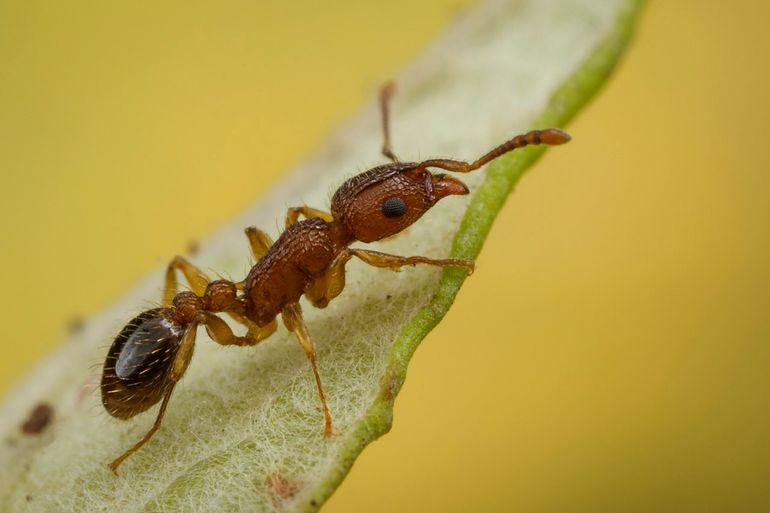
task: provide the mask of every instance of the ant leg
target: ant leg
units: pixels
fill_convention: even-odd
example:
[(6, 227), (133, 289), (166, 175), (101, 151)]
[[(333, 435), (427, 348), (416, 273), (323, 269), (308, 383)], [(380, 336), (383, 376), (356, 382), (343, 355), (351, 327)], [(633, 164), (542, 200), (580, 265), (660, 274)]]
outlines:
[(163, 298), (163, 305), (167, 307), (172, 305), (173, 299), (177, 292), (178, 284), (176, 274), (176, 270), (181, 270), (190, 285), (193, 292), (199, 296), (203, 295), (210, 280), (205, 273), (181, 256), (177, 255), (167, 266), (165, 280), (165, 286)]
[(389, 118), (389, 107), (390, 101), (396, 89), (396, 84), (392, 81), (384, 83), (380, 90), (379, 103), (381, 112), (383, 132), (383, 145), (381, 150), (382, 154), (393, 162), (398, 162), (398, 159), (393, 152), (391, 148)]
[(140, 441), (130, 448), (109, 464), (109, 468), (117, 476), (117, 468), (130, 456), (137, 451), (150, 440), (160, 427), (168, 404), (175, 386), (184, 373), (192, 356), (196, 337), (197, 328), (197, 324), (192, 324), (187, 329), (181, 341), (165, 386), (168, 387), (163, 397), (158, 414), (153, 425)]
[(301, 215), (308, 219), (316, 217), (328, 222), (334, 221), (332, 215), (323, 211), (305, 206), (300, 207), (292, 207), (287, 210), (285, 227), (288, 227), (298, 222), (300, 215)]
[(228, 312), (236, 321), (245, 325), (248, 330), (245, 336), (236, 336), (228, 325), (221, 319), (212, 313), (204, 312), (205, 321), (204, 324), (209, 335), (214, 341), (222, 345), (252, 346), (267, 338), (276, 331), (277, 325), (275, 320), (263, 327), (260, 327), (254, 323), (236, 313)]
[(165, 394), (162, 401), (158, 415), (152, 427), (141, 440), (109, 464), (109, 467), (113, 474), (117, 475), (117, 469), (127, 458), (140, 449), (143, 445), (149, 441), (154, 434), (160, 427), (165, 411), (174, 388), (174, 383)]
[(401, 267), (406, 265), (425, 264), (443, 267), (465, 267), (469, 270), (469, 274), (473, 272), (475, 268), (475, 263), (473, 260), (461, 259), (432, 259), (420, 256), (405, 257), (401, 256), (387, 254), (375, 251), (358, 249), (346, 249), (350, 254), (357, 257), (366, 263), (375, 267), (388, 268), (394, 271), (400, 271)]
[(477, 169), (489, 162), (513, 150), (530, 145), (559, 145), (568, 142), (571, 138), (567, 133), (555, 128), (540, 130), (534, 130), (515, 137), (492, 150), (477, 160), (471, 163), (448, 159), (435, 159), (424, 161), (418, 164), (419, 168), (430, 167), (437, 167), (448, 171), (466, 173)]
[(272, 239), (263, 231), (254, 226), (245, 228), (245, 233), (248, 239), (252, 253), (255, 259), (258, 260), (266, 253), (273, 243)]
[(294, 333), (303, 349), (312, 367), (325, 419), (324, 437), (330, 437), (332, 433), (332, 421), (316, 363), (316, 356), (314, 344), (312, 340), (302, 317), (301, 309), (299, 303), (293, 303), (286, 306), (282, 313), (283, 321), (288, 330)]
[(345, 286), (345, 266), (353, 255), (347, 251), (343, 251), (337, 256), (323, 276), (315, 280), (305, 291), (305, 295), (312, 304), (317, 308), (325, 308), (329, 302), (341, 293)]

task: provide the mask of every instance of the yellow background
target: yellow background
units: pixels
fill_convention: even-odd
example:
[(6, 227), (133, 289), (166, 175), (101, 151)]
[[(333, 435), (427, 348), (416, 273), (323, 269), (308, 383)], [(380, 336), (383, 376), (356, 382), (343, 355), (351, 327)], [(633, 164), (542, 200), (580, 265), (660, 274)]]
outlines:
[[(770, 511), (770, 168), (768, 160), (770, 4), (762, 1), (729, 2), (682, 0), (652, 3), (644, 14), (637, 40), (611, 83), (570, 128), (575, 142), (549, 154), (519, 186), (501, 214), (479, 260), (478, 272), (467, 282), (450, 314), (418, 350), (396, 405), (394, 430), (367, 449), (325, 511), (704, 511)], [(263, 5), (252, 2), (4, 2), (0, 7), (0, 231), (3, 286), (0, 295), (0, 389), (3, 393), (54, 345), (71, 317), (97, 312), (137, 279), (209, 233), (268, 190), (290, 166), (320, 144), (329, 130), (367, 100), (376, 86), (416, 55), (468, 3), (451, 0), (368, 2), (310, 0)]]

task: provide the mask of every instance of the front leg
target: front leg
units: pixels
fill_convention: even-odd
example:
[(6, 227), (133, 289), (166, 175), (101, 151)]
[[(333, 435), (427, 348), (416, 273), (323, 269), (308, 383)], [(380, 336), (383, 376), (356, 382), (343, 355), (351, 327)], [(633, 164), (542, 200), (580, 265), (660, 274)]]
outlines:
[(329, 302), (340, 294), (345, 286), (345, 265), (354, 255), (373, 267), (388, 268), (394, 271), (400, 271), (401, 267), (407, 265), (424, 264), (445, 267), (466, 267), (471, 274), (476, 266), (473, 260), (457, 259), (432, 259), (419, 256), (405, 257), (368, 250), (345, 248), (335, 259), (323, 275), (312, 282), (305, 291), (305, 295), (316, 308), (325, 308)]
[(339, 253), (332, 263), (322, 276), (314, 280), (305, 290), (305, 295), (310, 302), (317, 308), (325, 308), (329, 302), (341, 293), (345, 286), (345, 266), (353, 255), (346, 249)]
[(468, 269), (469, 273), (473, 273), (475, 266), (475, 261), (466, 259), (431, 259), (426, 257), (418, 256), (405, 257), (383, 253), (375, 251), (358, 249), (347, 249), (346, 252), (375, 267), (388, 268), (394, 271), (400, 271), (401, 267), (408, 265), (424, 264), (442, 267), (464, 267)]

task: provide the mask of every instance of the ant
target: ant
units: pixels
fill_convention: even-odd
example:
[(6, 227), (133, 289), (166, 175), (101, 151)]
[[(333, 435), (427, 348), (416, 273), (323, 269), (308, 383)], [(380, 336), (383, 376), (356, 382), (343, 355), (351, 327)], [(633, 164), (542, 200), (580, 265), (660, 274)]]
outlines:
[[(350, 178), (339, 187), (332, 197), (330, 213), (305, 206), (289, 208), (283, 233), (274, 243), (266, 233), (252, 226), (245, 230), (256, 263), (242, 282), (221, 279), (212, 281), (198, 268), (178, 255), (167, 266), (162, 307), (144, 311), (128, 323), (116, 337), (105, 359), (101, 384), (102, 403), (110, 415), (119, 419), (129, 419), (161, 401), (159, 412), (153, 425), (142, 439), (108, 465), (113, 472), (130, 456), (148, 442), (160, 426), (173, 391), (191, 360), (198, 326), (203, 324), (212, 340), (223, 345), (252, 346), (269, 337), (277, 328), (276, 317), (280, 315), (286, 328), (295, 334), (312, 367), (325, 420), (324, 436), (331, 437), (332, 421), (317, 367), (314, 343), (304, 322), (299, 301), (303, 294), (316, 308), (325, 308), (345, 287), (345, 265), (353, 256), (372, 266), (398, 271), (405, 265), (424, 264), (442, 267), (465, 267), (471, 274), (475, 261), (462, 259), (433, 259), (421, 256), (405, 257), (349, 247), (355, 241), (369, 243), (397, 234), (415, 222), (441, 199), (451, 195), (465, 195), (470, 192), (463, 182), (447, 175), (430, 173), (428, 167), (463, 173), (470, 172), (511, 151), (529, 145), (558, 145), (570, 141), (570, 135), (558, 129), (535, 130), (512, 138), (471, 163), (448, 159), (432, 159), (419, 162), (400, 162), (391, 149), (389, 133), (389, 103), (396, 85), (391, 82), (381, 88), (379, 99), (384, 137), (382, 154), (391, 161)], [(237, 336), (217, 313), (224, 313), (247, 329), (243, 336)], [(182, 271), (192, 290), (177, 292), (177, 271)]]

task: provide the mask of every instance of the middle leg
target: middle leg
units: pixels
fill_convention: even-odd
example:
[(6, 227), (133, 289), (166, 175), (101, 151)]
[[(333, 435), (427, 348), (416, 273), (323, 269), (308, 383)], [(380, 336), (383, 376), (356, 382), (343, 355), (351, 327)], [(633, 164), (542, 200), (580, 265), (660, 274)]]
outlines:
[(250, 247), (255, 260), (258, 260), (264, 256), (272, 245), (273, 243), (272, 238), (263, 231), (254, 226), (250, 226), (245, 229), (245, 233), (249, 241)]
[(322, 219), (328, 223), (333, 221), (332, 215), (321, 210), (305, 206), (300, 207), (292, 207), (288, 209), (286, 217), (285, 227), (288, 227), (298, 222), (300, 215), (301, 215), (308, 219), (315, 217)]
[(294, 333), (303, 349), (311, 365), (314, 374), (319, 395), (325, 419), (325, 423), (324, 436), (328, 438), (332, 435), (332, 420), (321, 381), (316, 362), (316, 354), (314, 345), (303, 319), (301, 309), (299, 303), (292, 303), (285, 307), (282, 313), (283, 320), (288, 330)]

